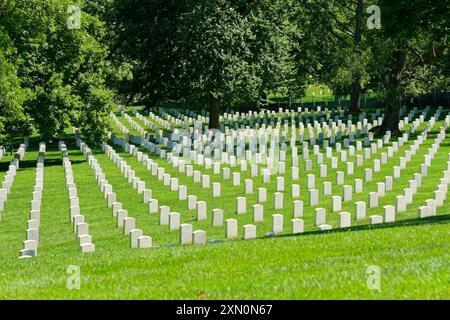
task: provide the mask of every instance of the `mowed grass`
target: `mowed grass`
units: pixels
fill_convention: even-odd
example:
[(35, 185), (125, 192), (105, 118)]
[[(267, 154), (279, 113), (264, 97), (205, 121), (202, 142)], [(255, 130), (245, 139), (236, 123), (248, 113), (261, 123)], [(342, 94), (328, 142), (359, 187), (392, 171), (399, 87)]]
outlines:
[[(289, 222), (292, 210), (290, 195), (290, 169), (286, 171), (285, 210), (275, 212), (273, 208), (274, 176), (268, 186), (268, 202), (264, 205), (265, 221), (257, 224), (258, 236), (270, 231), (272, 213), (285, 214), (285, 231), (282, 236), (248, 241), (236, 240), (201, 246), (169, 247), (165, 244), (178, 242), (178, 232), (169, 232), (166, 226), (158, 226), (158, 215), (149, 215), (147, 205), (143, 204), (141, 198), (121, 174), (119, 169), (97, 148), (94, 153), (120, 201), (136, 220), (137, 227), (152, 237), (156, 247), (149, 250), (130, 249), (128, 237), (119, 229), (83, 155), (78, 151), (72, 140), (67, 140), (82, 213), (89, 224), (96, 250), (93, 254), (80, 254), (69, 218), (69, 205), (60, 155), (56, 145), (48, 145), (45, 165), (44, 184), (38, 257), (24, 260), (17, 259), (24, 238), (34, 180), (37, 151), (33, 148), (28, 151), (14, 182), (0, 225), (0, 298), (9, 299), (279, 299), (450, 299), (450, 259), (448, 199), (435, 218), (417, 219), (417, 208), (430, 198), (446, 165), (447, 154), (450, 150), (447, 140), (443, 142), (422, 185), (406, 213), (398, 214), (396, 223), (370, 227), (367, 220), (356, 223), (349, 229), (318, 233), (312, 223), (312, 209), (307, 206), (306, 179), (304, 169), (300, 164), (301, 199), (305, 202), (305, 221), (307, 233), (296, 236), (289, 235)], [(252, 222), (251, 204), (256, 203), (256, 193), (247, 196), (247, 214), (237, 217), (235, 213), (235, 198), (243, 193), (243, 180), (248, 177), (245, 172), (241, 176), (241, 187), (231, 187), (231, 180), (222, 183), (222, 198), (211, 199), (211, 190), (192, 183), (192, 179), (179, 174), (164, 161), (151, 156), (172, 175), (180, 178), (180, 184), (188, 185), (188, 194), (196, 194), (200, 199), (208, 201), (208, 217), (215, 206), (224, 209), (224, 218), (238, 218), (240, 235), (242, 225)], [(152, 191), (159, 203), (181, 213), (182, 222), (192, 223), (195, 229), (206, 229), (208, 239), (224, 237), (224, 228), (212, 228), (209, 221), (195, 221), (195, 211), (187, 211), (186, 203), (178, 201), (176, 192), (170, 192), (133, 157), (117, 149)], [(394, 180), (394, 190), (380, 201), (379, 209), (368, 209), (368, 214), (382, 214), (382, 204), (393, 204), (395, 198), (412, 178), (434, 138), (435, 131), (422, 146), (417, 154), (402, 172), (402, 178)], [(376, 183), (389, 173), (398, 160), (396, 155), (371, 182), (364, 185), (364, 193), (344, 205), (343, 209), (352, 212), (354, 201), (367, 201), (367, 193), (374, 190)], [(381, 291), (372, 291), (367, 286), (367, 268), (370, 264), (381, 268)], [(72, 265), (81, 266), (81, 289), (71, 291), (65, 286), (70, 277), (66, 269)], [(320, 206), (327, 208), (327, 222), (337, 227), (337, 213), (330, 213), (331, 196), (321, 196)], [(329, 168), (328, 178), (318, 179), (315, 184), (321, 190), (321, 181), (334, 181), (335, 172)], [(362, 170), (355, 168), (355, 176), (344, 177), (348, 185), (356, 177), (362, 177)], [(1, 161), (2, 173), (7, 170), (8, 157)], [(261, 185), (261, 176), (254, 179), (254, 190)], [(333, 194), (341, 194), (341, 186), (333, 186)], [(215, 176), (210, 171), (212, 181), (221, 181), (221, 175)], [(364, 167), (370, 167), (371, 159), (364, 161)], [(314, 163), (312, 172), (317, 173), (319, 167)], [(409, 145), (400, 148), (405, 151)]]

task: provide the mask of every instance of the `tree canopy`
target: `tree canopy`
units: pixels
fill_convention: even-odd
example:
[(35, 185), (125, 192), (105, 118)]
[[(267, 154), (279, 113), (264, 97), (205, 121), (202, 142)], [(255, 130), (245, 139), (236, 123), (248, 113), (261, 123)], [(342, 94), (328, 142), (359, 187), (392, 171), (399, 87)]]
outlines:
[(399, 112), (404, 95), (425, 93), (436, 87), (449, 88), (450, 55), (448, 46), (450, 31), (449, 19), (450, 5), (447, 0), (413, 0), (409, 1), (375, 0), (334, 1), (322, 0), (105, 0), (92, 1), (72, 0), (0, 0), (0, 143), (7, 144), (16, 136), (22, 136), (37, 132), (46, 139), (56, 138), (71, 125), (78, 127), (86, 140), (98, 141), (105, 138), (109, 130), (109, 114), (114, 101), (126, 104), (144, 104), (150, 108), (162, 103), (196, 103), (208, 108), (211, 128), (218, 128), (220, 110), (245, 106), (259, 107), (266, 104), (271, 94), (297, 99), (304, 96), (306, 87), (314, 78), (331, 88), (336, 96), (351, 96), (346, 110), (359, 114), (361, 93), (371, 90), (384, 98), (385, 120), (373, 131), (398, 133)]
[(138, 88), (140, 95), (150, 103), (165, 100), (192, 102), (201, 102), (209, 105), (211, 110), (211, 127), (218, 127), (218, 111), (221, 105), (237, 105), (249, 101), (256, 102), (265, 98), (270, 91), (281, 91), (287, 94), (295, 95), (301, 90), (304, 83), (297, 71), (293, 55), (298, 44), (291, 41), (296, 31), (295, 26), (289, 22), (288, 6), (282, 5), (283, 1), (204, 0), (194, 1), (161, 1), (128, 0), (115, 2), (116, 15), (115, 28), (117, 36), (116, 41), (121, 44), (119, 51), (125, 61), (140, 61), (134, 64), (134, 83), (131, 87)]
[(58, 136), (71, 124), (80, 128), (86, 139), (90, 140), (107, 136), (108, 116), (112, 96), (110, 91), (105, 84), (106, 60), (109, 47), (101, 42), (105, 32), (105, 23), (86, 12), (80, 11), (80, 28), (71, 19), (76, 18), (76, 3), (81, 9), (82, 1), (62, 0), (36, 0), (34, 1), (3, 1), (0, 11), (0, 44), (2, 48), (0, 56), (2, 86), (0, 102), (1, 116), (5, 118), (0, 129), (3, 136), (10, 136), (14, 134), (25, 134), (35, 130), (46, 139)]

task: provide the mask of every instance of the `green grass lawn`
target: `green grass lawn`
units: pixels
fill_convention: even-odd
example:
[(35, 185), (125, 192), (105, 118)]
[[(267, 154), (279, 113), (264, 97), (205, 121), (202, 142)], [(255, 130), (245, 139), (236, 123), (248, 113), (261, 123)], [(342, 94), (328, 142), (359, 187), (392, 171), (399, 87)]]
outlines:
[[(300, 164), (301, 199), (305, 202), (304, 216), (306, 233), (298, 236), (289, 236), (292, 205), (290, 193), (290, 155), (286, 161), (284, 210), (273, 210), (273, 194), (275, 190), (275, 175), (267, 185), (268, 200), (264, 207), (265, 221), (256, 224), (259, 239), (248, 241), (238, 240), (200, 246), (166, 246), (178, 242), (178, 232), (170, 232), (166, 226), (158, 226), (158, 214), (148, 215), (148, 208), (111, 160), (98, 149), (92, 150), (119, 200), (136, 220), (136, 227), (152, 237), (155, 248), (144, 250), (129, 248), (129, 238), (119, 229), (83, 155), (76, 147), (73, 140), (67, 141), (82, 212), (89, 226), (97, 252), (90, 254), (80, 254), (69, 218), (69, 204), (61, 158), (56, 144), (48, 145), (45, 165), (39, 248), (37, 258), (21, 260), (17, 258), (24, 238), (34, 180), (37, 151), (31, 148), (27, 153), (15, 180), (0, 223), (0, 299), (97, 299), (117, 298), (124, 299), (348, 299), (425, 299), (450, 298), (450, 248), (449, 239), (450, 215), (447, 209), (450, 199), (438, 210), (438, 216), (425, 219), (417, 219), (417, 208), (430, 198), (446, 165), (450, 145), (444, 141), (411, 205), (407, 206), (407, 212), (397, 214), (397, 222), (376, 227), (368, 226), (368, 219), (352, 223), (351, 229), (319, 232), (313, 224), (313, 209), (308, 206), (304, 166)], [(223, 208), (225, 218), (236, 218), (239, 222), (239, 235), (243, 224), (252, 223), (251, 205), (256, 203), (256, 188), (262, 185), (261, 176), (254, 178), (254, 193), (247, 196), (247, 213), (238, 217), (235, 213), (235, 198), (243, 194), (244, 179), (249, 178), (249, 172), (241, 174), (241, 187), (232, 187), (231, 180), (223, 181), (221, 177), (201, 167), (202, 172), (211, 174), (211, 182), (222, 181), (222, 196), (213, 200), (210, 189), (203, 189), (190, 178), (180, 174), (162, 159), (150, 156), (170, 174), (188, 187), (188, 193), (208, 202), (208, 221), (195, 221), (195, 211), (188, 211), (186, 202), (178, 201), (176, 192), (170, 192), (133, 157), (116, 148), (136, 173), (153, 191), (153, 197), (181, 214), (182, 223), (192, 223), (195, 229), (206, 229), (208, 239), (224, 239), (224, 228), (211, 227), (210, 213), (213, 208)], [(401, 178), (394, 181), (394, 190), (381, 199), (379, 208), (367, 209), (367, 217), (373, 214), (382, 214), (382, 205), (395, 203), (395, 197), (406, 187), (435, 137), (439, 122), (402, 173)], [(354, 201), (367, 201), (367, 193), (376, 189), (376, 182), (383, 181), (384, 176), (390, 174), (400, 155), (411, 146), (409, 140), (370, 182), (365, 183), (363, 194), (353, 194), (353, 200), (343, 203), (343, 211), (353, 212)], [(381, 269), (381, 291), (372, 291), (366, 286), (367, 277), (366, 270), (372, 264)], [(276, 238), (262, 238), (271, 228), (271, 216), (275, 213), (284, 213), (284, 232)], [(70, 275), (66, 269), (73, 264), (81, 269), (81, 289), (71, 291), (65, 287)], [(319, 206), (327, 209), (327, 222), (337, 228), (337, 213), (331, 213), (331, 196), (321, 196)], [(340, 163), (338, 169), (328, 168), (328, 178), (316, 178), (316, 187), (320, 190), (322, 181), (334, 181), (336, 171), (346, 168)], [(363, 177), (363, 170), (355, 167), (355, 176), (345, 176), (345, 184), (352, 184), (353, 179)], [(6, 157), (0, 161), (1, 174), (5, 172), (10, 158)], [(342, 186), (333, 185), (333, 195), (342, 194)], [(364, 161), (363, 167), (370, 167), (375, 156)], [(318, 173), (318, 166), (314, 161), (313, 172)], [(124, 119), (119, 117), (120, 121), (131, 129)], [(134, 121), (144, 125), (134, 116)]]
[[(350, 95), (343, 97), (339, 97), (335, 96), (332, 90), (328, 86), (321, 84), (318, 85), (314, 84), (310, 84), (306, 86), (304, 98), (303, 96), (301, 99), (293, 99), (292, 102), (299, 103), (310, 103), (315, 102), (319, 104), (322, 103), (334, 101), (338, 99), (345, 100), (350, 100)], [(282, 95), (275, 93), (271, 93), (273, 94), (269, 94), (268, 99), (274, 101), (272, 100), (280, 99), (289, 100), (289, 98)], [(362, 93), (360, 99), (362, 101), (367, 98), (367, 99), (375, 97), (375, 95), (369, 93)]]

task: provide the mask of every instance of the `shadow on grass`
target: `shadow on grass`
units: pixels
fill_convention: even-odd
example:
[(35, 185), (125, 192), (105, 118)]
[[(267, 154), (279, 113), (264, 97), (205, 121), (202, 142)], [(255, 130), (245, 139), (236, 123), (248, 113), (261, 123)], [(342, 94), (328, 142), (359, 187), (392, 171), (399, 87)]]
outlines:
[[(438, 224), (450, 222), (450, 213), (445, 215), (439, 215), (426, 218), (420, 218), (410, 219), (398, 221), (391, 223), (387, 223), (371, 225), (370, 224), (366, 225), (355, 226), (347, 228), (339, 228), (330, 230), (322, 231), (318, 230), (314, 231), (309, 231), (299, 234), (294, 235), (292, 234), (279, 235), (278, 238), (287, 237), (292, 237), (308, 235), (317, 235), (333, 233), (338, 233), (352, 231), (362, 231), (379, 229), (383, 229), (414, 226)], [(267, 237), (262, 237), (262, 239), (269, 238)]]
[[(51, 158), (46, 154), (44, 165), (44, 167), (58, 166), (62, 166), (62, 158), (58, 157), (53, 157)], [(20, 167), (19, 171), (25, 169), (36, 168), (38, 156), (36, 153), (36, 159), (28, 160), (24, 160), (20, 161)], [(54, 142), (52, 143), (47, 143), (46, 148), (46, 152), (59, 152), (59, 148), (58, 143)], [(75, 150), (79, 152), (78, 148), (76, 146), (74, 139), (69, 138), (65, 140), (69, 150), (73, 151)], [(0, 172), (9, 170), (10, 161), (2, 161), (0, 164)], [(27, 149), (27, 153), (34, 152), (38, 152), (38, 145), (35, 144), (31, 145), (30, 143), (30, 147)], [(84, 160), (71, 160), (72, 165), (87, 162)], [(98, 152), (101, 153), (101, 150)]]

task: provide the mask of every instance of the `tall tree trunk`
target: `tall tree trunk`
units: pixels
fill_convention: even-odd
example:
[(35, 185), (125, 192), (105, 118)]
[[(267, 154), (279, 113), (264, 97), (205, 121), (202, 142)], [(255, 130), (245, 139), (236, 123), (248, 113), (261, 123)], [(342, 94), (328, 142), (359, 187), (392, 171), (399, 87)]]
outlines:
[[(360, 102), (361, 90), (361, 76), (359, 70), (355, 70), (352, 74), (352, 87), (351, 96), (350, 100), (349, 113), (354, 114), (359, 114), (361, 110)], [(364, 0), (357, 0), (357, 5), (355, 15), (355, 29), (354, 38), (355, 52), (359, 54), (359, 47), (361, 43), (362, 35), (362, 24), (363, 8), (363, 4)]]
[[(145, 104), (145, 106), (142, 111), (145, 112), (150, 112), (150, 110), (154, 108), (157, 102), (155, 99), (149, 99)], [(141, 104), (144, 101), (140, 101)]]
[(406, 50), (402, 49), (398, 49), (393, 52), (392, 60), (393, 62), (392, 73), (389, 78), (385, 106), (383, 121), (381, 125), (371, 129), (372, 132), (380, 133), (384, 134), (386, 131), (390, 131), (392, 135), (399, 135), (400, 133), (399, 125), (400, 117), (400, 112), (402, 101), (402, 92), (401, 83), (406, 64)]
[(385, 133), (386, 131), (390, 131), (392, 135), (399, 135), (400, 133), (399, 125), (400, 115), (401, 100), (401, 95), (395, 94), (395, 93), (387, 97), (386, 102), (385, 108), (384, 112), (385, 112), (383, 120), (379, 133)]
[(354, 114), (359, 114), (361, 111), (360, 101), (361, 91), (361, 83), (359, 73), (355, 74), (354, 73), (353, 76), (352, 90), (350, 100), (349, 113)]
[(220, 100), (212, 95), (210, 97), (209, 109), (210, 107), (209, 122), (209, 129), (218, 129), (219, 127), (219, 123), (220, 105)]

